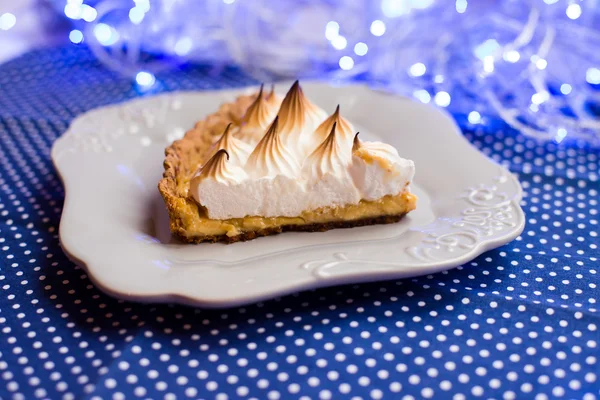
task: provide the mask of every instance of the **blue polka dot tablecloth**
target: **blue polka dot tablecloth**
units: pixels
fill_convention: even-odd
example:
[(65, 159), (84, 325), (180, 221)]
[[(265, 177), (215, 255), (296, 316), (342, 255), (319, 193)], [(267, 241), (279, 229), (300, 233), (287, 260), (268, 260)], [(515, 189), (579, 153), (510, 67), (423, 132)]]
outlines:
[[(57, 232), (65, 193), (49, 158), (52, 142), (63, 133), (76, 115), (95, 107), (143, 95), (128, 81), (101, 67), (86, 48), (69, 47), (32, 52), (0, 67), (0, 399), (418, 399), (424, 398), (449, 399), (596, 399), (600, 397), (600, 293), (599, 184), (600, 150), (576, 144), (539, 144), (502, 125), (494, 128), (474, 127), (462, 122), (465, 136), (486, 155), (507, 166), (520, 178), (525, 192), (522, 204), (528, 220), (524, 233), (514, 241), (453, 270), (412, 279), (346, 286), (308, 291), (241, 308), (209, 311), (176, 305), (139, 304), (114, 299), (97, 290), (81, 268), (69, 261), (61, 251)], [(186, 67), (158, 76), (158, 91), (225, 88), (253, 82), (236, 68)]]

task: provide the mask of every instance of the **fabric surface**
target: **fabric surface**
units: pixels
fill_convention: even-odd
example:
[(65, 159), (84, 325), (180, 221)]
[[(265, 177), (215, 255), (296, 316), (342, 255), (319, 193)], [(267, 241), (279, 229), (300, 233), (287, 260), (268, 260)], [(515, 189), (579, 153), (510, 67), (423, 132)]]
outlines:
[[(600, 151), (575, 144), (539, 144), (504, 126), (475, 128), (459, 118), (467, 138), (490, 157), (508, 166), (521, 180), (525, 193), (522, 204), (528, 223), (518, 239), (453, 270), (412, 279), (336, 287), (304, 292), (240, 308), (210, 311), (175, 305), (137, 304), (114, 299), (97, 290), (81, 268), (69, 261), (61, 251), (57, 232), (65, 193), (49, 159), (51, 145), (77, 114), (101, 105), (117, 102), (142, 95), (132, 83), (102, 68), (85, 48), (69, 47), (32, 52), (0, 67), (0, 398), (101, 399), (139, 398), (264, 399), (359, 399), (468, 398), (521, 399), (572, 398), (597, 399), (600, 395), (598, 284), (600, 270), (598, 229)], [(254, 82), (235, 68), (185, 67), (178, 71), (159, 75), (157, 91), (226, 88)]]

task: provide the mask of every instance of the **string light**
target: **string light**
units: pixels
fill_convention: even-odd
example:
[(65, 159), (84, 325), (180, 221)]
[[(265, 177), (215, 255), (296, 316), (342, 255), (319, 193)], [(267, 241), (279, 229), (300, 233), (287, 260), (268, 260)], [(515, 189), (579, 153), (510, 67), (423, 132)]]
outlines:
[(80, 30), (74, 29), (76, 30), (72, 30), (69, 34), (69, 38), (72, 43), (77, 44), (81, 43), (82, 42), (84, 37), (82, 32)]
[(494, 39), (489, 39), (474, 48), (474, 52), (475, 56), (481, 60), (484, 60), (486, 57), (493, 56), (501, 47), (498, 42)]
[(193, 43), (191, 38), (189, 37), (185, 37), (180, 39), (176, 42), (174, 49), (175, 53), (180, 56), (184, 56), (188, 54), (191, 50), (193, 46)]
[(543, 92), (538, 92), (533, 94), (531, 98), (532, 103), (537, 105), (541, 104), (549, 99), (549, 93), (546, 91), (541, 91)]
[(444, 91), (439, 91), (434, 97), (434, 101), (438, 106), (445, 107), (449, 106), (450, 102), (451, 102), (451, 98), (450, 94)]
[(335, 21), (329, 21), (326, 25), (325, 33), (325, 37), (330, 41), (337, 37), (339, 34), (340, 25)]
[(488, 74), (493, 72), (495, 68), (494, 61), (494, 57), (492, 56), (485, 56), (483, 60), (483, 68), (486, 73), (488, 73)]
[(562, 94), (566, 95), (570, 94), (572, 90), (572, 86), (566, 83), (564, 83), (560, 86), (560, 90)]
[(504, 60), (509, 61), (507, 62), (515, 63), (519, 61), (520, 59), (520, 54), (518, 51), (514, 50), (508, 50), (510, 51), (506, 51), (503, 55)]
[(431, 97), (429, 93), (425, 90), (421, 89), (413, 92), (413, 96), (419, 100), (423, 103), (428, 103), (431, 101)]
[(539, 70), (544, 70), (547, 66), (547, 62), (545, 59), (539, 58), (535, 63), (537, 68), (541, 69)]
[(6, 31), (12, 28), (16, 25), (16, 17), (14, 14), (10, 13), (5, 13), (0, 16), (0, 30), (2, 30)]
[(414, 63), (409, 69), (409, 73), (414, 77), (419, 77), (425, 74), (426, 70), (426, 66), (422, 63)]
[(340, 58), (339, 63), (340, 68), (344, 70), (351, 70), (354, 66), (354, 61), (351, 57), (347, 56), (344, 56)]
[(481, 122), (481, 116), (479, 112), (475, 111), (471, 111), (468, 115), (468, 119), (469, 123), (473, 124), (477, 124)]
[(455, 7), (457, 12), (462, 14), (463, 13), (466, 11), (468, 5), (467, 0), (456, 0), (456, 2)]
[(98, 23), (94, 28), (93, 32), (98, 42), (105, 46), (109, 46), (115, 43), (119, 40), (119, 35), (114, 28), (104, 23)]
[(131, 22), (136, 25), (140, 24), (143, 20), (145, 16), (145, 13), (142, 7), (140, 7), (136, 6), (136, 7), (131, 8), (128, 15)]
[(567, 130), (563, 128), (558, 128), (557, 131), (555, 138), (555, 141), (558, 143), (562, 142), (563, 140), (567, 135)]
[(600, 69), (596, 68), (588, 68), (586, 72), (586, 81), (591, 84), (600, 84)]
[(410, 8), (407, 1), (389, 0), (382, 0), (381, 5), (381, 9), (385, 16), (392, 18), (400, 16), (408, 12)]
[(582, 13), (582, 10), (580, 5), (576, 3), (572, 3), (567, 7), (566, 12), (567, 17), (573, 20), (574, 20), (580, 17)]
[(347, 39), (343, 36), (339, 35), (334, 38), (331, 41), (332, 46), (336, 49), (339, 50), (345, 49), (347, 45)]
[(81, 19), (82, 19), (87, 22), (91, 22), (95, 20), (97, 16), (97, 10), (89, 5), (84, 4), (80, 6), (80, 13)]
[(368, 47), (366, 43), (360, 42), (358, 42), (354, 47), (354, 51), (356, 55), (361, 56), (362, 56), (366, 55), (368, 51)]
[(375, 36), (381, 36), (385, 33), (386, 29), (386, 26), (384, 22), (380, 20), (376, 20), (371, 23), (370, 30), (370, 32)]
[(79, 4), (70, 2), (65, 5), (64, 12), (65, 16), (69, 17), (68, 18), (76, 20), (81, 19), (82, 10), (81, 8), (81, 4)]
[(151, 73), (146, 71), (142, 71), (138, 72), (135, 79), (138, 84), (143, 87), (146, 88), (153, 86), (156, 81), (156, 80), (155, 76)]

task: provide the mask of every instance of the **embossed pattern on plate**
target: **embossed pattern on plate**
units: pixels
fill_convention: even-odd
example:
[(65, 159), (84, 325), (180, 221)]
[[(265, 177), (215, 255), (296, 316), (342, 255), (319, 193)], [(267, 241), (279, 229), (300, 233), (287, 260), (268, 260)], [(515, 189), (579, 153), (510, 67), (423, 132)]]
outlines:
[[(226, 307), (252, 302), (300, 290), (339, 284), (407, 277), (437, 272), (465, 263), (487, 250), (505, 244), (520, 234), (524, 226), (524, 217), (520, 206), (521, 186), (510, 173), (481, 154), (464, 139), (451, 119), (439, 110), (401, 98), (372, 91), (363, 86), (332, 87), (321, 83), (303, 84), (307, 96), (330, 112), (340, 103), (343, 114), (360, 129), (364, 140), (379, 139), (395, 145), (402, 156), (414, 160), (418, 169), (413, 190), (419, 195), (418, 209), (396, 224), (337, 230), (321, 233), (289, 233), (231, 245), (213, 244), (185, 245), (170, 237), (167, 216), (156, 187), (161, 175), (164, 148), (224, 101), (232, 99), (243, 90), (166, 94), (93, 110), (78, 117), (53, 147), (52, 158), (63, 180), (67, 192), (60, 228), (61, 241), (66, 254), (84, 266), (97, 284), (106, 291), (120, 297), (145, 301), (175, 301), (206, 307)], [(285, 83), (277, 89), (285, 90)]]

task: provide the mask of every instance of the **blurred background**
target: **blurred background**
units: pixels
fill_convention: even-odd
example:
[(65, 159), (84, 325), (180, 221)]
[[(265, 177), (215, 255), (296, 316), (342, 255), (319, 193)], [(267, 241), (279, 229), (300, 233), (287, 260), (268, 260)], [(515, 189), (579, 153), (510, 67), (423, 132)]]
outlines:
[(185, 64), (209, 64), (215, 68), (236, 65), (258, 80), (266, 82), (294, 77), (309, 77), (335, 81), (360, 80), (377, 89), (393, 92), (448, 109), (461, 123), (473, 126), (503, 121), (527, 135), (543, 141), (565, 142), (574, 141), (600, 146), (600, 0), (594, 0), (260, 0), (0, 0), (0, 63), (34, 48), (66, 45), (87, 47), (103, 65), (130, 79), (136, 86), (149, 91), (159, 83), (161, 72), (180, 68)]

